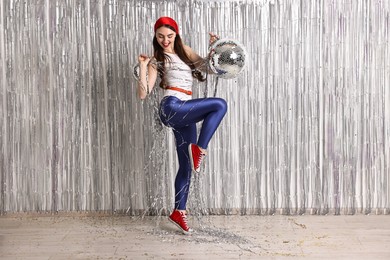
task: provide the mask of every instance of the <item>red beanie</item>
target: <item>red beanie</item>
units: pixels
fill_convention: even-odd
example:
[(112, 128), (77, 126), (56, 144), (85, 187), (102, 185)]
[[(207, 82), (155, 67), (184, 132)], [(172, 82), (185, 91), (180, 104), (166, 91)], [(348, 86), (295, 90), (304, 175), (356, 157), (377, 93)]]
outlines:
[(156, 33), (156, 30), (162, 26), (167, 25), (173, 27), (176, 33), (179, 34), (179, 31), (178, 26), (175, 20), (169, 17), (160, 17), (156, 22), (154, 26), (154, 30)]

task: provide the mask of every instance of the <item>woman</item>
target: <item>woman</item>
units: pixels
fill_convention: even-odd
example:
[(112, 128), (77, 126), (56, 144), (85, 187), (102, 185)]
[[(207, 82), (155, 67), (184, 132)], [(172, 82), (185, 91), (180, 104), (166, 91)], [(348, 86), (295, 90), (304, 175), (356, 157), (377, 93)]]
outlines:
[[(189, 191), (192, 169), (199, 174), (202, 161), (209, 143), (225, 114), (227, 110), (226, 101), (220, 98), (208, 98), (192, 99), (192, 92), (193, 78), (203, 81), (202, 74), (198, 71), (205, 61), (189, 47), (182, 43), (177, 23), (171, 17), (161, 17), (156, 22), (154, 28), (155, 34), (153, 39), (154, 55), (151, 59), (146, 55), (142, 54), (138, 57), (140, 68), (138, 90), (139, 98), (144, 99), (152, 91), (158, 75), (161, 79), (160, 87), (164, 89), (164, 96), (160, 104), (160, 118), (164, 125), (172, 128), (174, 133), (179, 164), (179, 168), (175, 180), (175, 209), (168, 219), (175, 224), (186, 234), (192, 231), (187, 224), (186, 211), (186, 205)], [(198, 139), (197, 134), (196, 123), (203, 121)], [(218, 38), (210, 32), (210, 44)]]

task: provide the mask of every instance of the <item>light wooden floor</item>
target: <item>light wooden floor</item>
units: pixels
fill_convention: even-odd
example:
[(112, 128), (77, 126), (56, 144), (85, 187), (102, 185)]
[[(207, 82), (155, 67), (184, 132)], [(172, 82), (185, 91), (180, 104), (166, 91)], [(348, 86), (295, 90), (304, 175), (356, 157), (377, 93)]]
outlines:
[(43, 215), (33, 216), (0, 216), (0, 259), (291, 259), (390, 259), (390, 215), (318, 216), (286, 216), (282, 215), (270, 216), (205, 216), (198, 218), (191, 217), (190, 222), (197, 232), (190, 236), (183, 235), (163, 217), (132, 218), (128, 216), (47, 216)]

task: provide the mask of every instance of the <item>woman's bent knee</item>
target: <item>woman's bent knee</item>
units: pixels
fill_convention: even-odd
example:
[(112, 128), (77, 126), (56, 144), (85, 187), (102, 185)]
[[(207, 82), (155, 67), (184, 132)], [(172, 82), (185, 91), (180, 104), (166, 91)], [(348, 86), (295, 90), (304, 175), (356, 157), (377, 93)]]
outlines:
[(218, 110), (225, 112), (223, 113), (225, 114), (227, 110), (227, 103), (224, 99), (220, 98), (218, 98)]

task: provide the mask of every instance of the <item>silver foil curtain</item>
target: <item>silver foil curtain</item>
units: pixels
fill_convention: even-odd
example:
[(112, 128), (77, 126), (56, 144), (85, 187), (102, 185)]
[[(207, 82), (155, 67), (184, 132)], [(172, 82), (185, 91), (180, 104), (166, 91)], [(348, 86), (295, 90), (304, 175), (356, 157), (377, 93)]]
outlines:
[(207, 56), (209, 31), (237, 40), (245, 46), (249, 57), (245, 71), (237, 79), (225, 80), (209, 76), (207, 83), (195, 83), (195, 96), (212, 96), (217, 86), (217, 95), (226, 99), (229, 105), (228, 112), (210, 145), (204, 173), (193, 177), (189, 208), (224, 214), (239, 212), (243, 214), (299, 214), (308, 212), (312, 214), (347, 214), (364, 213), (389, 214), (390, 207), (390, 3), (382, 0), (344, 0), (216, 1), (54, 0), (1, 0), (0, 5), (0, 211), (4, 214), (8, 212), (65, 211), (104, 211), (134, 214), (171, 210), (173, 206), (173, 183), (177, 166), (172, 132), (159, 123), (156, 112), (161, 92), (158, 88), (148, 100), (141, 102), (135, 95), (136, 80), (131, 74), (139, 53), (152, 54), (153, 23), (160, 16), (168, 15), (178, 20), (183, 40), (202, 56)]

